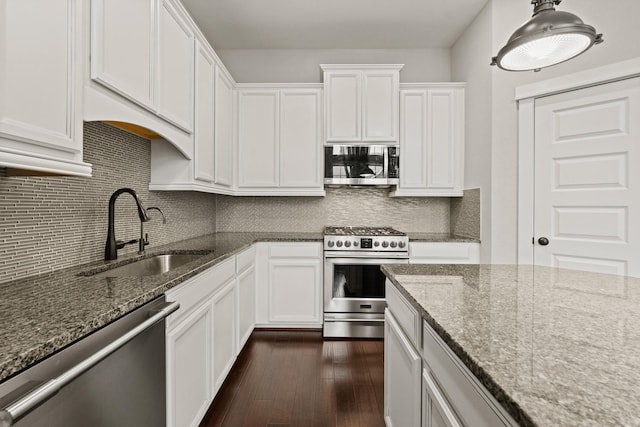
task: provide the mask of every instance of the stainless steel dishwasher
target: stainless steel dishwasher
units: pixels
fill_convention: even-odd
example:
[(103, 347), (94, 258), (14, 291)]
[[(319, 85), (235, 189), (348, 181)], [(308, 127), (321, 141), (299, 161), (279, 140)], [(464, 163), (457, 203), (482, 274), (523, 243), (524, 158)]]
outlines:
[(148, 303), (44, 360), (0, 385), (0, 427), (14, 426), (19, 427), (139, 427), (146, 426), (153, 427), (166, 426), (165, 391), (165, 318), (180, 307), (177, 303), (166, 303), (163, 296)]

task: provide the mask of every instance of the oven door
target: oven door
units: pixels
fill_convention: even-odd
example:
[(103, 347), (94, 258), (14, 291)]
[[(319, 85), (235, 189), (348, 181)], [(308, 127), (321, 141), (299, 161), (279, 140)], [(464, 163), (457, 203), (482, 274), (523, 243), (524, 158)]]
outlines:
[(342, 257), (325, 253), (324, 288), (324, 337), (336, 337), (383, 338), (384, 312), (386, 307), (385, 292), (385, 285), (386, 277), (380, 270), (380, 264), (408, 264), (408, 258), (372, 258), (352, 256)]
[(325, 312), (344, 313), (354, 313), (358, 312), (373, 313), (383, 313), (386, 306), (385, 299), (385, 276), (380, 269), (380, 264), (401, 263), (407, 263), (407, 259), (398, 259), (342, 258), (325, 257), (324, 290)]

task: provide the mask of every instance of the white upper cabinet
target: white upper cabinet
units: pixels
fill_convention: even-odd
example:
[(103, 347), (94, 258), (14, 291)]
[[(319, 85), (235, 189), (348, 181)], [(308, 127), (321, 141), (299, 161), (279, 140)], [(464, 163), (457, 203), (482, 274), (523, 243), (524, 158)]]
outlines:
[(214, 181), (216, 185), (227, 187), (233, 186), (233, 174), (234, 170), (233, 165), (233, 109), (234, 81), (222, 67), (218, 65), (215, 72), (215, 138), (214, 154), (215, 172)]
[(208, 46), (198, 41), (196, 45), (195, 76), (195, 102), (194, 145), (194, 179), (206, 182), (214, 182), (214, 105), (215, 101), (214, 94), (215, 63)]
[(82, 151), (82, 63), (84, 32), (82, 23), (85, 5), (82, 0), (31, 0), (4, 0), (0, 8), (0, 118), (0, 166), (50, 173), (84, 176), (91, 176), (91, 165), (83, 162)]
[(444, 84), (402, 84), (400, 92), (400, 181), (395, 196), (462, 196), (464, 180), (464, 144), (465, 140), (464, 129), (465, 125), (464, 106), (464, 84), (454, 83)]
[(399, 72), (404, 65), (321, 65), (324, 72), (325, 98), (325, 129), (327, 142), (388, 142), (392, 143), (398, 141), (398, 120)]
[(238, 187), (278, 187), (278, 174), (279, 162), (278, 153), (279, 131), (279, 105), (278, 98), (280, 93), (276, 90), (240, 90), (238, 96), (238, 183)]
[(112, 90), (145, 107), (153, 108), (153, 73), (154, 25), (155, 19), (153, 13), (155, 0), (92, 0), (91, 5), (91, 78)]
[(90, 79), (86, 81), (84, 89), (84, 120), (119, 121), (134, 124), (150, 130), (172, 143), (184, 157), (191, 159), (193, 155), (194, 103), (194, 63), (196, 27), (178, 0), (91, 0), (91, 37), (90, 52), (85, 53), (90, 60)]
[(159, 115), (188, 133), (193, 130), (193, 95), (194, 91), (193, 80), (194, 36), (191, 30), (177, 9), (168, 0), (161, 0), (158, 13), (157, 74), (157, 105)]
[(239, 85), (237, 116), (237, 163), (238, 187), (235, 194), (244, 195), (324, 195), (322, 176), (322, 91), (319, 85)]

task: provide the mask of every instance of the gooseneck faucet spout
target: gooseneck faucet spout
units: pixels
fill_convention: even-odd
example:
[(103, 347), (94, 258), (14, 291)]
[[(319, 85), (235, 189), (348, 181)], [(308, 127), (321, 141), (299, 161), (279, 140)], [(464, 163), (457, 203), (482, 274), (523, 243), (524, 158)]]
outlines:
[(108, 230), (105, 248), (105, 260), (113, 260), (117, 259), (117, 250), (129, 243), (134, 243), (138, 240), (134, 240), (129, 242), (120, 242), (116, 241), (115, 232), (115, 203), (117, 198), (123, 193), (129, 193), (134, 199), (136, 203), (140, 222), (146, 222), (150, 219), (136, 192), (132, 189), (128, 188), (122, 188), (115, 191), (110, 197), (108, 211)]

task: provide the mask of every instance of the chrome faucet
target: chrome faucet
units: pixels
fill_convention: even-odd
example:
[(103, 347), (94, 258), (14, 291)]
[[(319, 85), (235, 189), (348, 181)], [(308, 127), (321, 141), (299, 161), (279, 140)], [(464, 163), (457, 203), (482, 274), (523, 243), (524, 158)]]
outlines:
[(150, 220), (143, 205), (142, 204), (137, 194), (133, 189), (127, 188), (122, 188), (115, 191), (110, 197), (108, 211), (108, 230), (105, 248), (105, 260), (113, 260), (117, 259), (117, 250), (123, 248), (125, 245), (140, 242), (136, 239), (125, 241), (116, 240), (115, 235), (115, 203), (117, 198), (123, 193), (129, 193), (134, 199), (136, 203), (139, 217), (141, 224)]
[[(148, 233), (144, 234), (144, 222), (141, 221), (140, 226), (140, 232), (139, 247), (138, 254), (144, 254), (145, 246), (149, 245)], [(163, 224), (167, 223), (166, 217), (163, 211), (159, 207), (150, 207), (146, 209), (147, 212), (153, 210), (157, 210), (162, 216)]]

